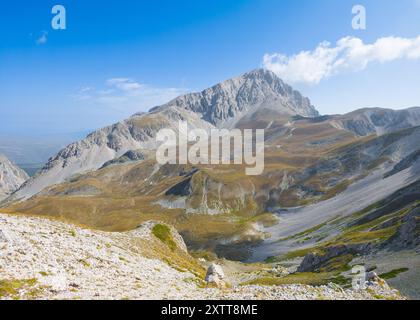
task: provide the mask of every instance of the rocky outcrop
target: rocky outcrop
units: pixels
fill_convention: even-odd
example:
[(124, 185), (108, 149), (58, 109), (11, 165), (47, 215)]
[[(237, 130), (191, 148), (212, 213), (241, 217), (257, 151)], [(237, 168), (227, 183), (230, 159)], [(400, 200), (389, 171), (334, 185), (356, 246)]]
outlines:
[(379, 282), (380, 280), (379, 276), (373, 271), (371, 271), (366, 273), (366, 281), (371, 282)]
[[(380, 218), (385, 217), (401, 210), (408, 206), (409, 204), (414, 203), (418, 200), (418, 196), (420, 192), (420, 180), (418, 180), (411, 184), (406, 187), (399, 190), (389, 196), (378, 203), (375, 208), (362, 217), (356, 220), (349, 225), (352, 226), (359, 226), (373, 221)], [(372, 230), (376, 230), (383, 229), (389, 227), (398, 223), (401, 217), (394, 217), (393, 219), (385, 220), (382, 224)], [(419, 208), (411, 209), (411, 216), (418, 214)], [(406, 215), (405, 221), (411, 219)]]
[(207, 271), (206, 277), (205, 279), (208, 285), (213, 286), (215, 286), (221, 288), (226, 286), (225, 279), (225, 275), (221, 266), (218, 265), (213, 263), (209, 267)]
[(189, 110), (201, 115), (203, 119), (218, 127), (232, 127), (246, 114), (254, 111), (261, 107), (268, 107), (286, 114), (293, 115), (298, 115), (306, 117), (317, 117), (319, 114), (311, 104), (309, 99), (304, 97), (297, 91), (285, 83), (272, 72), (264, 69), (258, 69), (235, 78), (225, 81), (199, 93), (188, 94), (175, 99), (163, 106), (156, 108), (152, 110), (161, 110), (171, 106), (175, 106)]
[(413, 152), (396, 164), (393, 169), (384, 176), (386, 178), (390, 177), (412, 166), (413, 164), (420, 163), (420, 149)]
[(410, 248), (414, 248), (420, 245), (420, 207), (416, 207), (409, 212), (404, 218), (401, 225), (398, 229), (395, 235), (390, 238), (383, 246), (388, 247), (395, 250), (405, 250)]
[(105, 163), (102, 167), (103, 168), (110, 167), (108, 166), (114, 165), (118, 165), (127, 163), (134, 162), (142, 161), (146, 159), (146, 155), (140, 150), (130, 150), (120, 157), (109, 161)]
[(341, 128), (350, 131), (359, 136), (365, 136), (373, 134), (381, 135), (417, 126), (420, 126), (420, 107), (416, 107), (403, 110), (396, 110), (376, 108), (362, 109), (340, 116), (335, 117), (332, 123), (335, 127)]
[(18, 189), (29, 177), (26, 172), (21, 169), (7, 158), (6, 156), (0, 154), (0, 201)]
[(360, 244), (356, 245), (345, 245), (329, 247), (325, 248), (323, 253), (314, 253), (312, 252), (306, 255), (304, 259), (296, 271), (301, 272), (313, 272), (317, 271), (322, 267), (326, 265), (330, 260), (335, 258), (341, 256), (349, 254), (354, 255), (358, 254), (365, 255), (371, 251), (372, 247), (370, 244)]
[[(314, 191), (302, 184), (314, 178), (323, 180), (323, 187), (328, 185), (329, 189), (341, 184), (346, 180), (352, 180), (369, 175), (375, 170), (387, 165), (390, 167), (390, 171), (384, 174), (384, 179), (395, 175), (398, 173), (411, 168), (413, 176), (420, 172), (420, 162), (417, 154), (420, 152), (418, 141), (420, 140), (420, 127), (415, 127), (400, 131), (383, 135), (378, 137), (374, 137), (366, 141), (353, 143), (337, 149), (328, 155), (322, 158), (315, 164), (306, 168), (299, 173), (294, 175), (294, 185), (292, 188), (298, 189), (306, 198), (319, 195)], [(393, 164), (395, 164), (394, 169), (391, 169)]]

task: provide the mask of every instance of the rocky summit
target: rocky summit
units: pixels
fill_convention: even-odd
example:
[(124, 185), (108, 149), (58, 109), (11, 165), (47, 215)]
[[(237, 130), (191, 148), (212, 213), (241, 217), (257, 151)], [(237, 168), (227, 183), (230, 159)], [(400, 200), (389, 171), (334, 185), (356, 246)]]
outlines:
[(163, 106), (152, 109), (152, 112), (164, 109), (173, 106), (189, 110), (200, 115), (202, 119), (209, 122), (218, 127), (234, 127), (240, 118), (263, 107), (271, 108), (285, 114), (292, 115), (298, 115), (306, 117), (315, 117), (319, 115), (318, 111), (313, 106), (308, 98), (304, 97), (290, 86), (286, 84), (272, 72), (264, 69), (259, 69), (250, 72), (238, 77), (225, 81), (199, 93), (188, 94), (175, 99), (167, 104)]

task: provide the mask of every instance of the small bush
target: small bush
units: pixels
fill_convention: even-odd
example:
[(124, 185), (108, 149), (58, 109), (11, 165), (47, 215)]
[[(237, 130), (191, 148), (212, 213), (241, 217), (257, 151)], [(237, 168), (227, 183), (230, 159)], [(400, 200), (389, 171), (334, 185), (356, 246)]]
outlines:
[(30, 279), (26, 280), (0, 280), (0, 298), (3, 297), (8, 297), (17, 295), (21, 289), (33, 287), (36, 283), (36, 279)]
[(402, 268), (394, 270), (393, 270), (387, 273), (386, 273), (379, 275), (379, 277), (385, 280), (393, 279), (394, 278), (398, 276), (400, 274), (409, 271), (409, 269), (407, 268)]
[(168, 226), (160, 224), (156, 224), (153, 228), (152, 231), (153, 235), (163, 242), (164, 243), (174, 252), (177, 246), (172, 236), (171, 230)]

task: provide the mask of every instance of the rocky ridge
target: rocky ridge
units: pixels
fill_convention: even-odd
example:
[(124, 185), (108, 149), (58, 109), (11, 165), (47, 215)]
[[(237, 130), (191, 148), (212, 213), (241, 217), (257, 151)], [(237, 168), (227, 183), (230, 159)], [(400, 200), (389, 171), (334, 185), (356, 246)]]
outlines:
[(29, 177), (26, 172), (21, 169), (7, 158), (6, 156), (0, 154), (0, 200), (8, 196), (13, 192), (17, 190)]
[[(241, 299), (308, 300), (321, 299), (344, 300), (355, 299), (359, 300), (374, 299), (403, 299), (397, 291), (384, 284), (374, 283), (366, 290), (343, 289), (336, 285), (328, 285), (316, 287), (301, 285), (289, 285), (268, 287), (255, 285), (237, 286), (230, 288), (206, 288), (201, 277), (191, 270), (182, 270), (157, 258), (148, 257), (147, 248), (162, 249), (162, 243), (153, 235), (153, 222), (145, 224), (133, 231), (124, 233), (109, 233), (86, 230), (59, 222), (36, 218), (6, 215), (0, 215), (0, 299), (217, 299)], [(174, 235), (177, 245), (182, 246), (181, 238)]]
[(420, 107), (414, 107), (403, 110), (396, 110), (377, 108), (372, 108), (360, 109), (344, 115), (334, 117), (331, 123), (338, 128), (350, 131), (359, 136), (365, 136), (373, 134), (382, 135), (413, 127), (420, 125)]
[(308, 98), (302, 96), (302, 94), (286, 84), (272, 72), (264, 69), (258, 69), (237, 77), (223, 82), (201, 92), (189, 94), (179, 97), (162, 106), (152, 109), (152, 112), (165, 109), (172, 106), (180, 107), (201, 115), (203, 119), (218, 127), (234, 127), (235, 123), (245, 114), (261, 107), (270, 108), (289, 115), (299, 115), (305, 117), (317, 117), (319, 114)]

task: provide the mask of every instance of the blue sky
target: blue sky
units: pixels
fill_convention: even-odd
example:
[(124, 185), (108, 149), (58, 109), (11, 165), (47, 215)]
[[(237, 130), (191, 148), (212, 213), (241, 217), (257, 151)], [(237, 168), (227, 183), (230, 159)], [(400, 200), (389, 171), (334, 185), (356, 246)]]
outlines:
[[(420, 35), (420, 0), (357, 0), (296, 0), (292, 1), (270, 0), (188, 0), (182, 1), (84, 0), (0, 1), (0, 115), (1, 121), (0, 134), (53, 134), (84, 131), (97, 128), (123, 119), (138, 111), (146, 110), (184, 92), (201, 90), (223, 80), (263, 66), (264, 55), (280, 54), (289, 57), (288, 68), (296, 55), (307, 49), (309, 58), (322, 41), (329, 41), (332, 51), (339, 47), (336, 42), (346, 37), (355, 37), (367, 44), (373, 44), (380, 38), (398, 37), (411, 42)], [(386, 107), (399, 108), (420, 105), (419, 75), (420, 59), (410, 58), (417, 47), (413, 45), (401, 54), (402, 58), (385, 60), (369, 56), (367, 66), (347, 68), (327, 72), (316, 82), (297, 82), (292, 84), (310, 98), (321, 113), (342, 113), (363, 107)], [(63, 31), (51, 30), (51, 8), (57, 4), (64, 5), (67, 11), (67, 29)], [(351, 10), (354, 4), (363, 4), (367, 10), (367, 30), (353, 30)]]

